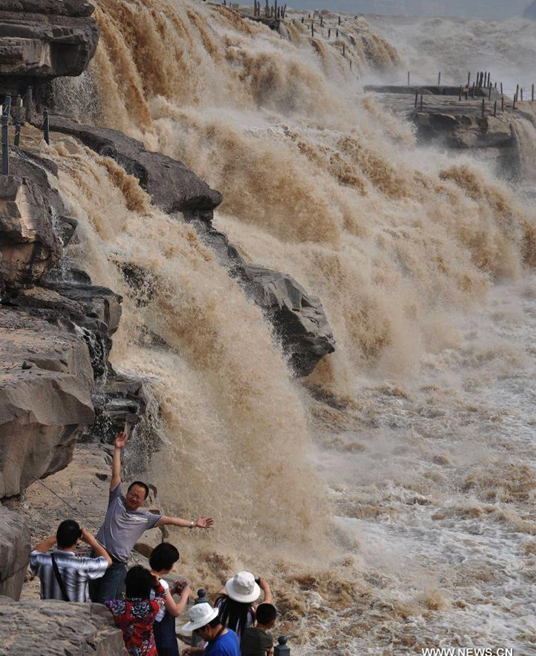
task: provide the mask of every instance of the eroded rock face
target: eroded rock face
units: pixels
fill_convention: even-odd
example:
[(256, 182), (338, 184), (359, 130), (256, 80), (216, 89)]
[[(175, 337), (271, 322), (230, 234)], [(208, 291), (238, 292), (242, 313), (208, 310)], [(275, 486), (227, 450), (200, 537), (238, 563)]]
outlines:
[(1, 652), (14, 656), (128, 656), (120, 630), (114, 627), (111, 613), (102, 604), (76, 604), (53, 600), (47, 601), (26, 601), (16, 602), (6, 597), (0, 597), (0, 615), (2, 619), (0, 631)]
[(36, 86), (60, 76), (78, 76), (86, 69), (95, 52), (99, 36), (97, 25), (91, 15), (94, 9), (92, 5), (84, 0), (2, 0), (0, 7), (0, 93), (24, 93), (28, 86)]
[(138, 179), (142, 188), (150, 194), (155, 205), (167, 213), (201, 211), (211, 211), (221, 203), (222, 197), (218, 191), (212, 190), (209, 186), (182, 163), (159, 153), (147, 151), (142, 143), (114, 130), (81, 125), (64, 117), (52, 116), (50, 122), (50, 130), (72, 135), (100, 155), (111, 157), (130, 174)]
[(30, 552), (30, 531), (23, 516), (11, 511), (0, 505), (0, 595), (9, 597), (16, 600), (20, 598)]
[(92, 422), (94, 417), (92, 394), (94, 383), (92, 367), (87, 346), (80, 338), (20, 309), (2, 308), (0, 312), (0, 497), (17, 495), (33, 481), (46, 476), (66, 466), (70, 462), (74, 445), (86, 426)]
[(192, 224), (204, 242), (213, 249), (220, 264), (227, 267), (231, 276), (237, 278), (247, 296), (263, 309), (264, 314), (273, 324), (289, 359), (290, 364), (296, 375), (304, 377), (311, 374), (319, 360), (335, 350), (335, 340), (320, 300), (316, 297), (311, 295), (291, 276), (253, 264), (246, 263), (237, 250), (229, 241), (226, 235), (214, 229), (211, 224), (200, 220), (192, 220)]
[(275, 326), (293, 368), (299, 377), (311, 374), (320, 358), (335, 351), (335, 341), (320, 301), (317, 297), (309, 295), (303, 287), (289, 275), (267, 269), (258, 265), (246, 264), (241, 275), (244, 282), (245, 291), (264, 311)]
[(62, 251), (61, 239), (54, 233), (51, 214), (55, 209), (50, 205), (42, 186), (30, 177), (0, 176), (0, 283), (2, 287), (15, 288), (34, 283), (60, 259)]

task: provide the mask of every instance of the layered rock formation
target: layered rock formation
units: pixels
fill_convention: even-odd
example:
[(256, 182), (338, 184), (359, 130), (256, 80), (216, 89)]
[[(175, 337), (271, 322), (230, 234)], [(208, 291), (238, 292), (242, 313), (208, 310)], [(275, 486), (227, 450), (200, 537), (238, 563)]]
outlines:
[(60, 601), (22, 601), (17, 603), (6, 597), (0, 597), (0, 614), (2, 618), (2, 652), (11, 656), (90, 656), (127, 656), (121, 632), (114, 627), (111, 613), (101, 604), (71, 604)]
[(59, 76), (78, 76), (85, 70), (95, 52), (99, 34), (95, 21), (90, 17), (94, 10), (93, 5), (85, 0), (3, 0), (0, 6), (0, 23), (2, 27), (0, 39), (0, 95), (7, 93), (24, 93), (28, 87), (42, 84)]

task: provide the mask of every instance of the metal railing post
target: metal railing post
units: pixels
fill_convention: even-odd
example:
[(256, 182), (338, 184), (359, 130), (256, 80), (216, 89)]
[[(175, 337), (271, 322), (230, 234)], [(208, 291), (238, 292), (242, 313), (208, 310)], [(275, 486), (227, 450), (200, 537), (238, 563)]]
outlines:
[(1, 120), (2, 126), (2, 173), (5, 177), (9, 175), (9, 146), (8, 137), (9, 115), (7, 112), (3, 112)]
[(33, 87), (29, 86), (26, 92), (25, 99), (25, 121), (30, 124), (32, 117), (32, 101), (33, 103), (32, 94), (32, 88)]
[(49, 121), (49, 113), (47, 108), (45, 108), (43, 113), (44, 119), (44, 139), (48, 146), (50, 144)]
[(287, 645), (287, 640), (286, 636), (280, 636), (278, 639), (278, 644), (274, 650), (274, 656), (290, 656), (290, 649)]
[[(195, 605), (202, 603), (209, 603), (207, 597), (207, 593), (204, 588), (200, 588), (197, 592), (197, 597), (194, 602)], [(191, 644), (194, 648), (203, 644), (203, 639), (194, 632), (192, 633)]]
[(15, 124), (15, 130), (14, 145), (18, 148), (20, 144), (21, 122), (21, 99), (18, 93), (15, 99), (15, 118), (14, 116)]

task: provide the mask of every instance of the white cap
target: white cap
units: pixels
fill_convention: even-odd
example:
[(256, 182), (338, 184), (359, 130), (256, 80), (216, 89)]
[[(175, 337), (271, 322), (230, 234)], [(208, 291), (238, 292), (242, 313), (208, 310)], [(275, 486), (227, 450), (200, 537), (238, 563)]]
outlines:
[(212, 620), (218, 616), (218, 609), (211, 607), (209, 603), (205, 602), (202, 602), (191, 607), (188, 611), (188, 615), (190, 619), (190, 622), (183, 626), (183, 630), (188, 631), (193, 631), (209, 624)]
[(260, 596), (261, 590), (252, 574), (248, 572), (240, 572), (225, 583), (225, 591), (230, 598), (236, 601), (244, 603), (251, 603), (257, 600)]

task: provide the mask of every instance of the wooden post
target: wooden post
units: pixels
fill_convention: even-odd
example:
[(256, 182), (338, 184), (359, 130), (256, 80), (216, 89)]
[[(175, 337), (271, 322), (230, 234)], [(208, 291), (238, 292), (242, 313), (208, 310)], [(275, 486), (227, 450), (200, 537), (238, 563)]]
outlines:
[(442, 85), (441, 84), (441, 72), (439, 72), (438, 77), (438, 86)]
[(494, 105), (494, 112), (493, 114), (495, 118), (497, 115), (497, 100), (495, 100)]
[(516, 108), (517, 95), (514, 95), (512, 107), (513, 110), (517, 109)]
[(468, 72), (468, 77), (467, 86), (469, 89), (471, 82), (471, 72)]
[(503, 92), (503, 84), (501, 81), (500, 86), (500, 90), (501, 96), (504, 95)]
[(274, 0), (274, 13), (276, 19), (278, 16), (278, 4), (277, 0)]
[(520, 97), (522, 103), (523, 101), (523, 96), (524, 94), (523, 87), (520, 87)]
[(420, 100), (420, 109), (422, 113), (423, 110), (424, 103), (423, 100), (423, 96), (421, 93)]
[(331, 28), (329, 28), (328, 31), (328, 41), (331, 37)]
[(463, 88), (460, 84), (459, 93), (459, 101), (463, 100), (462, 99), (462, 96)]
[(304, 24), (304, 17), (301, 18), (301, 23)]
[(482, 101), (482, 117), (484, 117), (485, 113), (485, 98), (483, 98)]
[(311, 25), (311, 35), (313, 39), (315, 34), (314, 29), (314, 22), (312, 22)]
[(501, 112), (504, 112), (504, 94), (501, 98)]
[(532, 102), (534, 102), (535, 94), (535, 85), (533, 82), (532, 87), (532, 91), (531, 98)]
[(338, 40), (339, 36), (339, 31), (337, 27), (336, 32), (336, 37)]
[(418, 104), (418, 91), (416, 91), (415, 94), (415, 108), (417, 108)]
[(489, 89), (489, 100), (491, 100), (492, 91), (492, 87), (490, 84)]
[[(410, 85), (411, 75), (409, 71), (408, 70), (407, 77), (408, 83), (407, 81), (408, 86), (408, 88), (411, 84)], [(534, 88), (534, 85), (533, 86)]]
[(340, 27), (341, 23), (341, 18), (342, 17), (338, 16), (338, 24)]
[(344, 58), (346, 55), (346, 47), (344, 43), (343, 42), (342, 49), (342, 54)]

